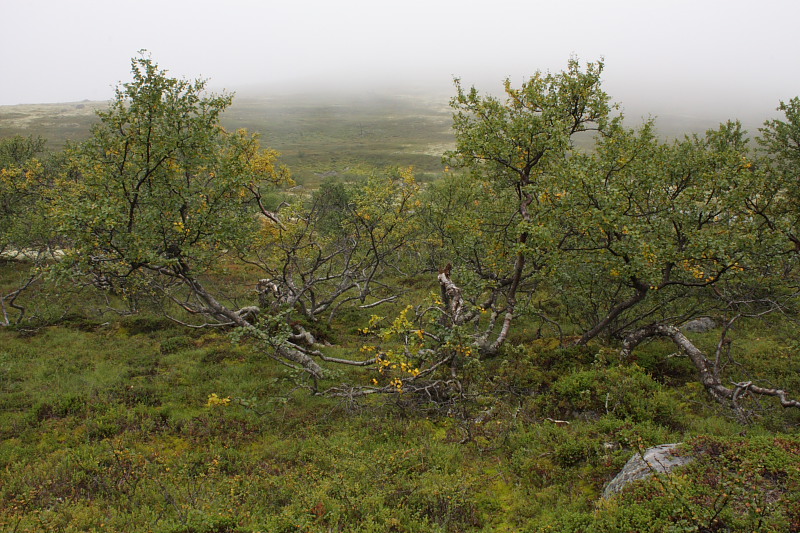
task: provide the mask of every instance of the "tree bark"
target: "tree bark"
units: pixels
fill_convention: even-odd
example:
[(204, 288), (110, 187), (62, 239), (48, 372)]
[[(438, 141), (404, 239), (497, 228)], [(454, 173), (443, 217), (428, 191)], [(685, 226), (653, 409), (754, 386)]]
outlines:
[(450, 276), (452, 266), (449, 262), (445, 268), (439, 270), (438, 279), (442, 293), (443, 301), (447, 307), (450, 317), (452, 325), (459, 325), (463, 323), (463, 298), (461, 289), (453, 282)]
[[(523, 251), (519, 251), (516, 258), (511, 285), (507, 297), (507, 307), (500, 332), (494, 342), (483, 350), (490, 355), (496, 354), (507, 338), (515, 313), (517, 292), (522, 278), (526, 260)], [(519, 241), (521, 245), (525, 246), (527, 239), (527, 233), (523, 233), (520, 237)]]

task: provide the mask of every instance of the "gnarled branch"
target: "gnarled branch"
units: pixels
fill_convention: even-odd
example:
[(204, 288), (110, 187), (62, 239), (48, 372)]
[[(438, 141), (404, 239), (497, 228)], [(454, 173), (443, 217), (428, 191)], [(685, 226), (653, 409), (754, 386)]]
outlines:
[(758, 395), (777, 397), (783, 407), (795, 407), (800, 408), (800, 401), (789, 398), (787, 392), (781, 389), (769, 388), (753, 385), (752, 382), (733, 383), (734, 388), (723, 385), (719, 377), (718, 368), (712, 364), (703, 352), (699, 349), (675, 326), (663, 324), (651, 324), (628, 335), (623, 342), (622, 353), (623, 357), (629, 357), (634, 348), (650, 337), (666, 337), (671, 339), (690, 359), (700, 374), (701, 382), (713, 397), (719, 401), (729, 400), (735, 409), (739, 410), (738, 401), (742, 395), (748, 392)]

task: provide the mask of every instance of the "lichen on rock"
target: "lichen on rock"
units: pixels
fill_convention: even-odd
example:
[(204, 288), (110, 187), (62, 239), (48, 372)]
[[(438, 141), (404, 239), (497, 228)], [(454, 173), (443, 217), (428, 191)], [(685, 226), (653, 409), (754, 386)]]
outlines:
[(608, 498), (618, 493), (627, 485), (635, 481), (646, 479), (657, 473), (669, 473), (676, 467), (685, 465), (692, 461), (693, 457), (677, 455), (676, 450), (681, 444), (679, 443), (657, 445), (631, 457), (620, 472), (607, 484), (603, 492), (603, 499)]

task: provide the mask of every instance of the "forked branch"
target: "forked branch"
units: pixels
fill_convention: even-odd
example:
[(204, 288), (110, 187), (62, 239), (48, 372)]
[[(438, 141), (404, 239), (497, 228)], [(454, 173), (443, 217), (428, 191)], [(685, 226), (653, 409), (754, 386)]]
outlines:
[(622, 353), (623, 357), (629, 357), (634, 348), (649, 338), (658, 337), (666, 337), (671, 339), (690, 359), (700, 374), (701, 382), (713, 397), (722, 403), (728, 400), (735, 409), (739, 410), (738, 400), (745, 394), (749, 393), (757, 395), (777, 397), (783, 407), (793, 407), (800, 408), (800, 401), (791, 399), (786, 391), (781, 389), (761, 387), (748, 382), (732, 383), (733, 388), (723, 385), (720, 379), (718, 369), (676, 326), (661, 324), (652, 324), (636, 331), (627, 336), (623, 342)]

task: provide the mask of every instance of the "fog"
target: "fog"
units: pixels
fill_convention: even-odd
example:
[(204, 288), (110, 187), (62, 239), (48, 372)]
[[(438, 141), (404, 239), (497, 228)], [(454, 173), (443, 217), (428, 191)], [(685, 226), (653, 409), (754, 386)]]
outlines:
[(451, 94), (453, 76), (486, 91), (496, 91), (507, 76), (516, 84), (537, 70), (561, 70), (571, 55), (585, 61), (605, 59), (604, 87), (629, 115), (700, 115), (720, 118), (770, 115), (779, 102), (800, 94), (800, 42), (794, 35), (800, 4), (792, 0), (668, 0), (575, 0), (568, 2), (529, 0), (407, 0), (401, 1), (361, 0), (231, 0), (224, 2), (205, 0), (118, 0), (114, 2), (83, 0), (3, 0), (4, 29), (0, 34), (0, 105), (110, 99), (116, 84), (129, 79), (130, 59), (146, 48), (158, 64), (177, 77), (208, 78), (212, 88), (234, 90), (241, 94), (391, 91), (397, 93), (423, 91)]

